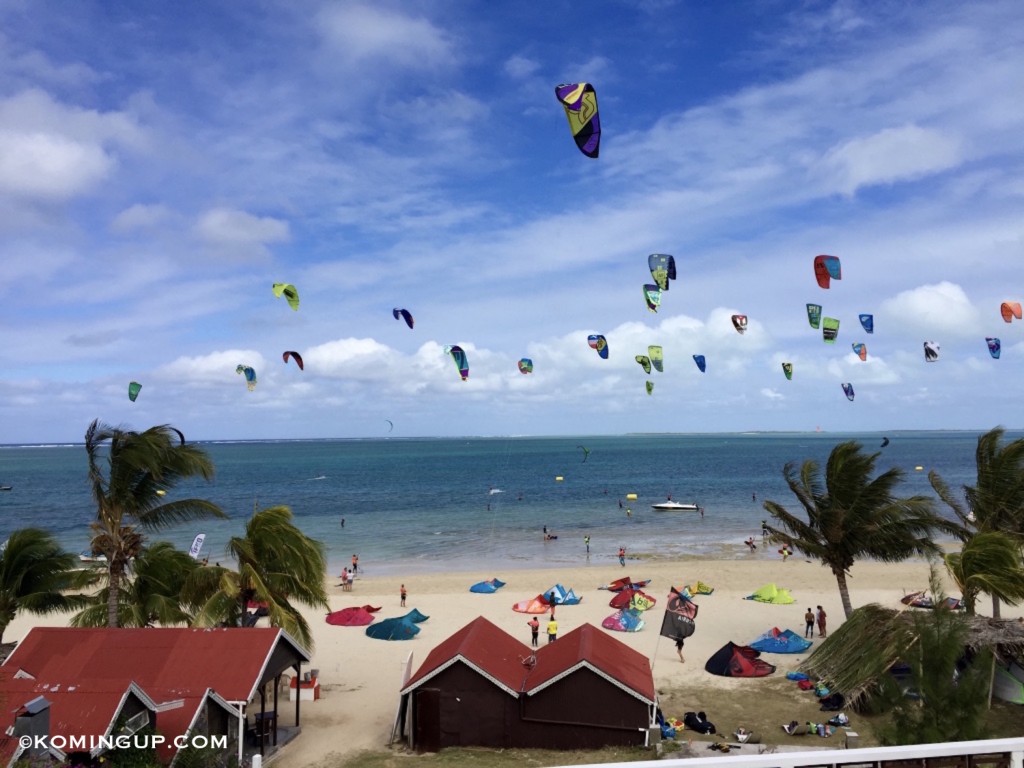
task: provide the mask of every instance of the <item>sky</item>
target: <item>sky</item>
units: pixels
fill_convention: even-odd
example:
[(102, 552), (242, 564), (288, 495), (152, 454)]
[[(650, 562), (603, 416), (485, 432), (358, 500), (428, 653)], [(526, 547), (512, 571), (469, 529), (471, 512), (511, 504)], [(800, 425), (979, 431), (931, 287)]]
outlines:
[[(1024, 428), (1024, 321), (1003, 322), (999, 305), (1024, 296), (1024, 3), (1009, 2), (689, 2), (685, 0), (547, 0), (543, 3), (262, 1), (201, 3), (5, 0), (0, 5), (0, 322), (0, 443), (80, 442), (92, 419), (136, 429), (171, 423), (193, 440), (661, 433)], [(599, 158), (578, 151), (554, 87), (578, 81), (595, 86), (602, 132)], [(678, 273), (655, 313), (643, 301), (649, 253), (673, 254)], [(818, 253), (840, 257), (843, 277), (820, 289), (811, 264)], [(807, 321), (808, 302), (841, 322), (831, 346)], [(634, 359), (652, 344), (664, 347), (665, 371), (646, 374)], [(293, 283), (302, 301), (296, 312), (272, 292), (273, 283)], [(445, 347), (462, 346), (471, 370), (464, 382)], [(610, 355), (603, 361), (586, 342), (589, 334), (605, 335)], [(249, 392), (238, 365), (254, 368), (258, 385)], [(939, 360), (925, 362), (924, 341), (940, 345)], [(288, 349), (302, 354), (305, 370), (281, 359)], [(393, 318), (393, 308), (408, 308), (415, 328)], [(990, 357), (985, 337), (1001, 339), (1001, 358)], [(744, 335), (732, 329), (733, 314), (749, 317)], [(858, 314), (874, 314), (874, 333), (861, 329)], [(127, 397), (131, 380), (143, 385), (135, 403)]]

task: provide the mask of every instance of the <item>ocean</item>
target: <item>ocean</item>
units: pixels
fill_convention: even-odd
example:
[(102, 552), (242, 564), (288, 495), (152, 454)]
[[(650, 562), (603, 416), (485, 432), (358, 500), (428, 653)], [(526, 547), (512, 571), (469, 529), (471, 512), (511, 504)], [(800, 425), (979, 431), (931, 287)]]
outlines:
[[(150, 536), (187, 550), (197, 532), (207, 534), (201, 555), (221, 561), (229, 537), (240, 535), (252, 510), (277, 505), (290, 506), (299, 527), (327, 546), (330, 572), (337, 575), (357, 552), (362, 575), (466, 571), (488, 579), (504, 568), (554, 567), (585, 562), (584, 535), (591, 536), (591, 562), (615, 561), (620, 545), (631, 555), (665, 558), (746, 556), (745, 538), (752, 535), (759, 544), (763, 501), (770, 499), (794, 510), (799, 506), (783, 480), (783, 465), (812, 458), (823, 465), (835, 444), (852, 438), (879, 454), (878, 471), (897, 465), (906, 472), (900, 494), (932, 494), (926, 475), (934, 469), (954, 488), (975, 482), (974, 453), (979, 433), (926, 431), (880, 434), (776, 433), (676, 435), (655, 434), (544, 438), (527, 437), (199, 442), (216, 464), (215, 480), (182, 483), (171, 494), (206, 498), (220, 505), (231, 518), (180, 526)], [(86, 551), (95, 510), (88, 487), (86, 454), (83, 445), (0, 445), (0, 483), (13, 488), (0, 494), (0, 537), (26, 525), (47, 528), (72, 552)], [(705, 513), (654, 511), (650, 505), (671, 499), (702, 505)], [(546, 542), (541, 531), (546, 526), (558, 539)]]

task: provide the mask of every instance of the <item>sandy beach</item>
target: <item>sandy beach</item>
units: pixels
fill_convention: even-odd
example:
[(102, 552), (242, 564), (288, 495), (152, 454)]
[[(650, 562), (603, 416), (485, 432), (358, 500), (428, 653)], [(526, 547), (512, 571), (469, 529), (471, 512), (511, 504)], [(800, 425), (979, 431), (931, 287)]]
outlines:
[[(440, 573), (402, 578), (361, 576), (351, 592), (342, 592), (336, 577), (329, 584), (331, 610), (368, 604), (381, 607), (377, 620), (402, 615), (414, 607), (430, 617), (412, 641), (390, 642), (367, 638), (362, 627), (345, 628), (328, 625), (319, 612), (306, 612), (316, 638), (312, 667), (319, 670), (322, 690), (321, 699), (301, 706), (303, 732), (274, 762), (282, 768), (298, 768), (319, 762), (330, 755), (383, 747), (388, 743), (395, 718), (402, 675), (409, 653), (414, 671), (436, 644), (481, 614), (522, 641), (529, 643), (528, 616), (510, 610), (514, 602), (535, 596), (559, 582), (584, 598), (579, 605), (558, 607), (557, 616), (561, 635), (586, 622), (596, 625), (614, 612), (607, 604), (612, 594), (596, 587), (623, 576), (653, 580), (645, 591), (658, 599), (658, 605), (646, 614), (647, 624), (640, 633), (613, 633), (615, 637), (652, 659), (656, 686), (659, 690), (730, 686), (733, 681), (705, 673), (704, 661), (727, 641), (747, 644), (773, 625), (804, 634), (803, 614), (808, 607), (824, 606), (831, 631), (842, 623), (843, 613), (835, 580), (825, 568), (795, 556), (784, 563), (772, 549), (770, 555), (761, 550), (744, 560), (688, 560), (676, 563), (627, 561), (625, 568), (607, 560), (552, 570), (505, 570), (498, 566), (486, 573)], [(928, 588), (928, 564), (921, 559), (893, 565), (864, 562), (855, 564), (850, 582), (854, 607), (873, 602), (897, 608), (904, 593)], [(698, 597), (697, 631), (685, 644), (686, 663), (679, 663), (673, 642), (658, 635), (664, 602), (670, 585), (696, 584), (699, 579), (715, 589), (714, 594)], [(768, 581), (789, 589), (797, 602), (785, 607), (742, 599)], [(32, 625), (64, 625), (65, 618), (20, 615), (5, 634), (8, 641), (20, 640)], [(469, 585), (496, 576), (508, 584), (493, 595), (469, 593)], [(770, 656), (779, 667), (776, 676), (795, 668), (806, 655)], [(399, 607), (400, 583), (408, 589), (407, 608)], [(1021, 608), (1004, 608), (1003, 617), (1021, 616)], [(282, 707), (283, 722), (291, 708)], [(959, 594), (946, 583), (948, 594)]]

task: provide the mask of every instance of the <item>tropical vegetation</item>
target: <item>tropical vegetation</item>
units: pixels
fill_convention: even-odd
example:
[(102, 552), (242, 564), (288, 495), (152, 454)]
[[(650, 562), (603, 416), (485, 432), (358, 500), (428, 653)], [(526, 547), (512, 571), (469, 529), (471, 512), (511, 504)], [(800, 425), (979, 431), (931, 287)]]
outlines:
[(110, 426), (95, 420), (89, 426), (85, 438), (91, 489), (97, 509), (96, 518), (92, 525), (92, 552), (106, 558), (107, 627), (118, 627), (121, 614), (122, 585), (132, 561), (142, 554), (145, 540), (143, 531), (156, 531), (175, 524), (198, 519), (225, 516), (218, 506), (209, 501), (195, 498), (175, 499), (167, 495), (180, 480), (197, 476), (210, 480), (214, 472), (212, 461), (203, 450), (186, 443), (180, 431), (168, 425), (159, 425), (140, 432)]
[(915, 555), (937, 554), (939, 550), (932, 537), (935, 532), (949, 530), (955, 526), (936, 515), (933, 498), (917, 495), (903, 498), (896, 495), (896, 489), (903, 477), (903, 471), (894, 467), (874, 477), (878, 453), (867, 454), (856, 440), (839, 443), (831, 452), (823, 474), (817, 462), (809, 459), (800, 465), (790, 461), (783, 470), (787, 484), (802, 508), (806, 520), (774, 501), (765, 501), (763, 507), (775, 520), (778, 525), (766, 526), (772, 540), (821, 563), (830, 569), (836, 579), (846, 617), (853, 611), (847, 578), (857, 559), (872, 559), (884, 562), (898, 562)]

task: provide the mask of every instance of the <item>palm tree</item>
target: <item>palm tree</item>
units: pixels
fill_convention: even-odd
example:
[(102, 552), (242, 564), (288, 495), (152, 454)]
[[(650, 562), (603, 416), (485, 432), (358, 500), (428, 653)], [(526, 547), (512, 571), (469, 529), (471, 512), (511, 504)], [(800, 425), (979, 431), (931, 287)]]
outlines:
[(20, 610), (43, 615), (71, 610), (82, 606), (87, 598), (80, 594), (68, 594), (69, 591), (86, 587), (91, 575), (78, 569), (78, 557), (63, 550), (50, 533), (35, 527), (13, 531), (0, 553), (0, 643), (7, 627)]
[[(1001, 443), (1006, 431), (1002, 427), (997, 427), (978, 437), (976, 452), (976, 484), (963, 486), (966, 507), (934, 470), (928, 474), (931, 484), (936, 493), (953, 511), (960, 522), (956, 534), (965, 544), (978, 534), (988, 532), (1001, 532), (1015, 536), (1024, 536), (1024, 439), (1018, 439), (1006, 444)], [(1006, 597), (981, 587), (979, 591), (992, 594), (993, 618), (1000, 618), (1000, 602)]]
[(167, 492), (180, 480), (198, 475), (208, 480), (213, 477), (213, 463), (205, 452), (186, 443), (178, 430), (168, 425), (155, 426), (141, 433), (107, 425), (95, 420), (86, 431), (85, 443), (89, 464), (89, 479), (97, 509), (97, 517), (92, 526), (92, 551), (106, 556), (107, 604), (107, 627), (118, 627), (121, 583), (132, 560), (141, 553), (144, 541), (142, 530), (158, 530), (174, 524), (204, 518), (227, 516), (214, 503), (200, 499), (164, 500)]
[(313, 640), (309, 625), (296, 607), (296, 603), (326, 610), (328, 605), (325, 583), (326, 575), (326, 558), (323, 544), (306, 536), (294, 523), (291, 510), (282, 505), (255, 512), (247, 523), (244, 536), (231, 538), (228, 545), (229, 556), (237, 563), (237, 571), (218, 566), (200, 568), (193, 572), (184, 594), (199, 606), (193, 626), (214, 626), (220, 624), (244, 627), (250, 602), (265, 605), (271, 625), (283, 628), (307, 648), (312, 650)]
[[(182, 599), (183, 588), (189, 576), (200, 564), (188, 554), (177, 549), (169, 542), (158, 542), (142, 549), (132, 562), (129, 571), (120, 582), (119, 588), (117, 625), (121, 627), (140, 627), (188, 625), (192, 617)], [(103, 588), (89, 600), (91, 604), (73, 617), (71, 625), (81, 627), (103, 627), (108, 625), (109, 586)]]
[(831, 452), (822, 478), (819, 466), (814, 460), (805, 461), (799, 468), (792, 461), (783, 468), (786, 482), (806, 513), (807, 521), (789, 512), (777, 502), (767, 500), (763, 506), (778, 522), (781, 527), (766, 526), (773, 540), (820, 562), (831, 570), (837, 581), (846, 618), (853, 611), (846, 577), (858, 558), (870, 558), (886, 562), (902, 561), (915, 554), (930, 554), (939, 551), (931, 538), (932, 531), (949, 529), (951, 525), (934, 514), (932, 498), (921, 496), (899, 498), (893, 494), (903, 476), (902, 469), (892, 468), (872, 479), (878, 454), (864, 454), (860, 443), (849, 441), (837, 445)]
[(983, 592), (1014, 606), (1024, 599), (1024, 561), (1020, 539), (1000, 531), (985, 531), (974, 534), (964, 543), (960, 552), (945, 554), (944, 559), (947, 570), (961, 591), (966, 612), (971, 615), (975, 615), (977, 598)]

